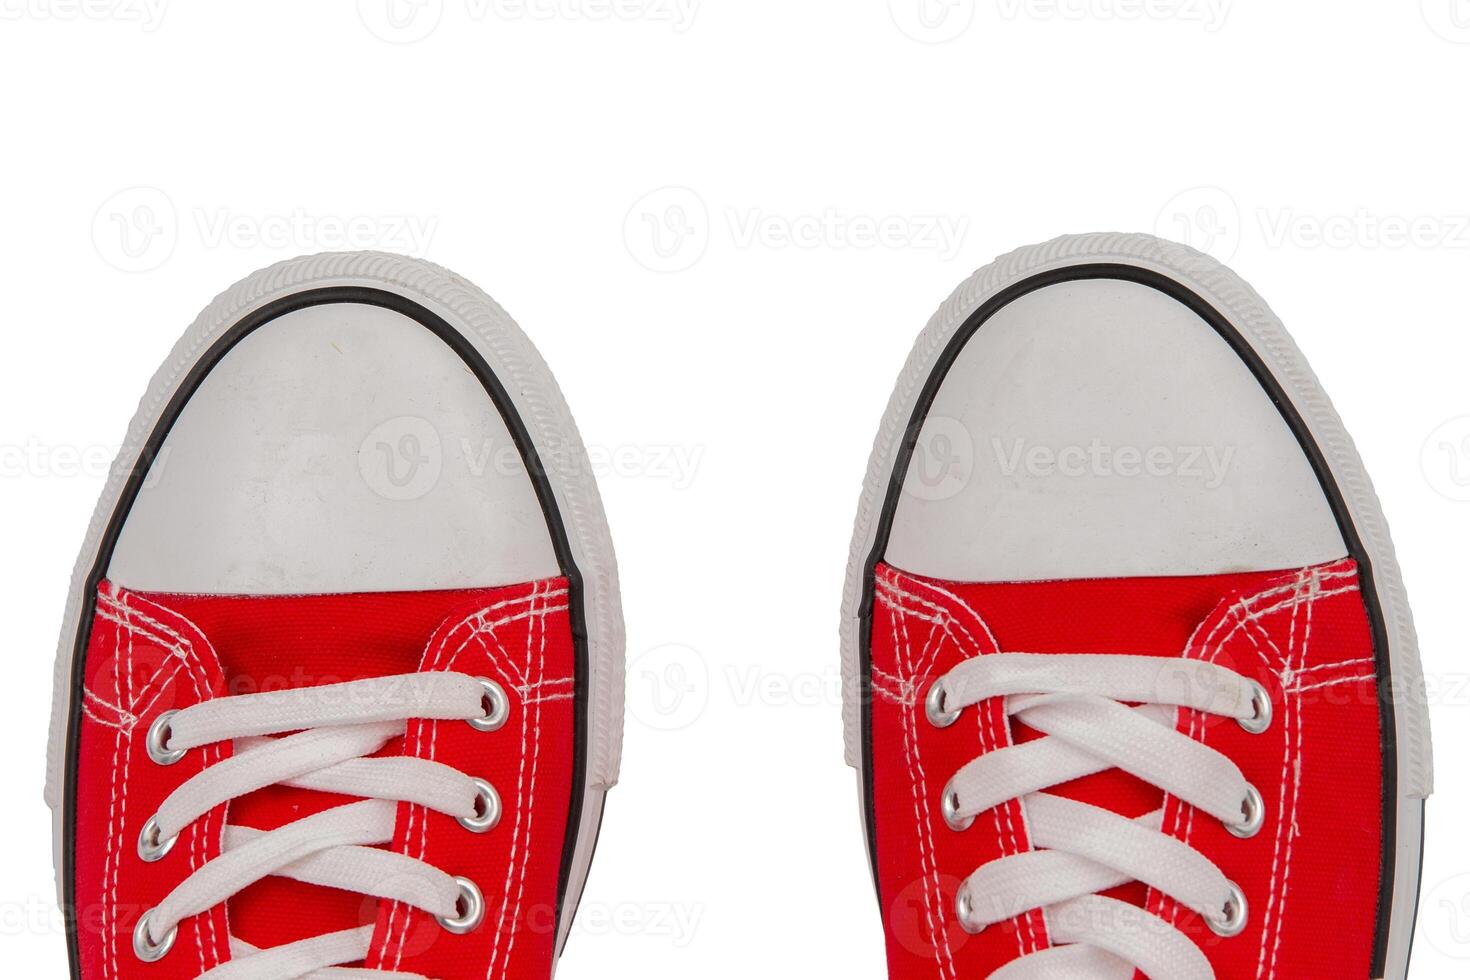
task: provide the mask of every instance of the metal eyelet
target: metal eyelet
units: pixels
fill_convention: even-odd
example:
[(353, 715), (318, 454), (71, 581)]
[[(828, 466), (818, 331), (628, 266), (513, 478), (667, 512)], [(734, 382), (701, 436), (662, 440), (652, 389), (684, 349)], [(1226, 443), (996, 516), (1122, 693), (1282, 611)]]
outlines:
[(139, 920), (133, 934), (133, 948), (136, 958), (145, 963), (156, 963), (165, 957), (174, 946), (178, 933), (177, 925), (161, 940), (155, 942), (152, 938), (150, 930), (151, 921), (156, 909), (147, 911)]
[(925, 701), (925, 711), (930, 724), (936, 728), (943, 729), (952, 726), (959, 718), (961, 713), (957, 711), (951, 712), (946, 709), (947, 692), (943, 685), (943, 679), (939, 678), (931, 686)]
[(1266, 688), (1261, 684), (1253, 680), (1248, 682), (1252, 691), (1252, 704), (1254, 712), (1252, 717), (1245, 719), (1238, 719), (1238, 723), (1242, 729), (1251, 734), (1261, 735), (1268, 730), (1272, 723), (1274, 710), (1270, 695)]
[(494, 681), (484, 678), (477, 678), (484, 691), (483, 704), (486, 712), (482, 717), (468, 720), (468, 724), (477, 731), (492, 732), (499, 730), (508, 722), (511, 708), (509, 699), (503, 688)]
[(1266, 807), (1261, 793), (1253, 786), (1248, 785), (1246, 797), (1242, 805), (1242, 821), (1238, 824), (1226, 824), (1226, 829), (1237, 838), (1248, 839), (1255, 837), (1264, 826)]
[(988, 927), (984, 924), (973, 921), (974, 904), (967, 885), (962, 885), (956, 896), (955, 903), (955, 910), (958, 922), (966, 933), (973, 936), (983, 933)]
[(475, 883), (465, 878), (456, 876), (455, 880), (461, 892), (456, 907), (460, 914), (456, 918), (435, 917), (439, 924), (448, 932), (455, 935), (465, 935), (477, 928), (483, 920), (485, 912), (485, 905), (482, 893)]
[(482, 834), (494, 829), (501, 822), (503, 807), (500, 795), (490, 783), (482, 779), (473, 779), (478, 791), (476, 799), (476, 816), (457, 819), (460, 825), (471, 832)]
[(139, 856), (144, 862), (153, 863), (160, 861), (171, 851), (178, 839), (178, 834), (166, 840), (161, 840), (161, 829), (156, 817), (149, 819), (143, 828), (138, 839), (137, 851)]
[(1241, 934), (1245, 929), (1248, 918), (1248, 908), (1246, 899), (1239, 886), (1231, 882), (1229, 899), (1219, 916), (1206, 915), (1205, 920), (1213, 932), (1222, 938), (1232, 938)]
[(172, 736), (171, 725), (172, 721), (179, 712), (174, 709), (160, 715), (150, 727), (146, 742), (148, 753), (153, 762), (161, 766), (170, 766), (180, 761), (187, 753), (187, 749), (171, 750), (166, 747)]
[(949, 828), (956, 832), (963, 832), (969, 829), (975, 821), (975, 817), (960, 817), (959, 812), (960, 801), (956, 791), (952, 787), (946, 786), (942, 798), (941, 808), (944, 819)]

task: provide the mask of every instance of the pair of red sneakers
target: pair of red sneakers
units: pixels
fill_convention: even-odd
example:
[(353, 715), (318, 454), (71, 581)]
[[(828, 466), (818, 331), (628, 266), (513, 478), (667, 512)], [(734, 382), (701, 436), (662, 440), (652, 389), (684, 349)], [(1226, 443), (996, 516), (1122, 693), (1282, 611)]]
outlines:
[[(1402, 978), (1407, 967), (1431, 757), (1412, 627), (1383, 518), (1345, 432), (1280, 324), (1244, 283), (1202, 255), (1143, 236), (1086, 236), (1020, 251), (977, 274), (940, 310), (907, 365), (878, 439), (859, 515), (842, 618), (848, 758), (860, 770), (867, 840), (886, 925), (890, 975), (903, 980)], [(152, 383), (97, 513), (73, 583), (58, 665), (49, 790), (74, 976), (147, 980), (411, 977), (549, 978), (577, 907), (622, 746), (622, 626), (612, 546), (586, 456), (564, 401), (536, 351), (493, 300), (448, 272), (403, 258), (356, 253), (288, 261), (237, 284), (205, 310)]]

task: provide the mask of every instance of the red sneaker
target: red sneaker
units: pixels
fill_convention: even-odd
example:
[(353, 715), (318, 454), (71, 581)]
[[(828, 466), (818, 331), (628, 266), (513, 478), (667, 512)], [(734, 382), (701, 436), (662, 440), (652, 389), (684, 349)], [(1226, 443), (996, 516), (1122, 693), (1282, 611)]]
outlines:
[(622, 630), (612, 546), (582, 445), (560, 392), (531, 344), (494, 302), (465, 281), (429, 264), (387, 255), (343, 253), (288, 261), (245, 279), (207, 308), (154, 380), (114, 470), (79, 562), (61, 642), (49, 774), (63, 903), (69, 914), (72, 974), (84, 978), (253, 980), (350, 975), (453, 978), (547, 978), (565, 939), (590, 865), (606, 790), (616, 781), (621, 736)]
[(1358, 456), (1311, 372), (1277, 320), (1243, 281), (1202, 254), (1143, 236), (1069, 237), (1007, 256), (966, 282), (928, 326), (905, 369), (877, 441), (857, 522), (842, 619), (849, 763), (860, 768), (867, 836), (885, 923), (891, 977), (909, 980), (1404, 978), (1418, 896), (1423, 803), (1432, 786), (1423, 686), (1410, 616), (1384, 520)]

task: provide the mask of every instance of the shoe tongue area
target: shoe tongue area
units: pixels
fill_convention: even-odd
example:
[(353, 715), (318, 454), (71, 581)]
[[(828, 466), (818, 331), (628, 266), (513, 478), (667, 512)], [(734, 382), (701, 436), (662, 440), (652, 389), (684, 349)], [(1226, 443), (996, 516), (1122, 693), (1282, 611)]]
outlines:
[[(1200, 576), (946, 585), (984, 618), (1004, 652), (1055, 654), (1110, 654), (1181, 658), (1199, 626), (1229, 598), (1259, 590), (1280, 579), (1282, 571), (1267, 571)], [(1162, 792), (1124, 773), (1113, 770), (1057, 787), (1050, 792), (1135, 817), (1156, 809), (1162, 804)], [(1016, 722), (1013, 733), (1017, 741), (1029, 741), (1041, 735)]]
[[(1004, 652), (1051, 654), (1111, 654), (1181, 658), (1197, 629), (1234, 597), (1252, 594), (1281, 579), (1282, 571), (1268, 571), (1185, 577), (1101, 579), (1015, 583), (943, 584), (944, 589), (961, 599), (985, 621)], [(1164, 796), (1162, 790), (1117, 769), (1052, 787), (1046, 792), (1136, 818), (1161, 808)], [(1135, 884), (1107, 893), (1111, 897), (1142, 906), (1147, 896), (1144, 885)], [(1042, 734), (1018, 722), (1012, 722), (1012, 738), (1019, 743), (1040, 739)]]
[[(194, 623), (213, 646), (226, 678), (226, 695), (241, 695), (311, 687), (418, 671), (428, 642), (443, 624), (491, 605), (501, 588), (432, 592), (263, 597), (242, 596), (146, 595)], [(378, 900), (355, 894), (273, 877), (245, 889), (228, 903), (232, 935), (258, 948), (268, 948), (376, 922)], [(274, 786), (231, 802), (227, 819), (231, 825), (269, 831), (318, 812), (356, 801), (347, 797)], [(391, 756), (401, 752), (401, 739), (393, 739), (378, 755)]]

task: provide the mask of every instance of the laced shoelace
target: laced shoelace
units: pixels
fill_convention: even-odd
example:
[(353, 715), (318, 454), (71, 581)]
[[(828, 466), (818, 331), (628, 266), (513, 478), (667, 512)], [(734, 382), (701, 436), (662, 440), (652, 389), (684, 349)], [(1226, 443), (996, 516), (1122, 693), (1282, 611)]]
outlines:
[(1236, 837), (1249, 838), (1261, 830), (1265, 818), (1263, 798), (1228, 757), (1175, 729), (1177, 710), (1189, 709), (1236, 720), (1247, 732), (1262, 733), (1270, 726), (1272, 705), (1265, 687), (1222, 666), (1201, 661), (1124, 655), (1003, 653), (969, 659), (935, 682), (926, 699), (927, 719), (940, 729), (956, 723), (964, 709), (1003, 697), (1006, 717), (1043, 734), (1041, 738), (983, 754), (956, 772), (943, 793), (941, 810), (951, 830), (964, 833), (979, 815), (1017, 800), (1024, 806), (1033, 850), (988, 862), (963, 882), (956, 899), (956, 915), (965, 930), (975, 935), (994, 925), (1040, 910), (1045, 914), (1053, 947), (1024, 955), (991, 974), (989, 980), (1129, 980), (1137, 969), (1155, 980), (1214, 980), (1214, 972), (1200, 948), (1177, 928), (1140, 908), (1101, 894), (1138, 881), (1200, 915), (1215, 933), (1228, 939), (1243, 932), (1249, 915), (1245, 895), (1210, 860), (1187, 844), (1162, 832), (1162, 809), (1132, 821), (1114, 812), (1044, 792), (1049, 788), (1113, 769), (1124, 771), (1224, 824)]
[[(470, 832), (486, 833), (499, 823), (503, 807), (494, 786), (441, 763), (412, 757), (370, 758), (415, 720), (463, 721), (483, 732), (495, 731), (507, 722), (511, 706), (504, 689), (492, 681), (455, 673), (418, 673), (311, 688), (220, 698), (161, 715), (148, 731), (148, 753), (157, 765), (173, 765), (191, 751), (211, 744), (234, 743), (234, 754), (185, 781), (167, 798), (139, 836), (138, 853), (146, 863), (163, 860), (184, 830), (225, 802), (277, 785), (362, 798), (267, 832), (230, 824), (224, 828), (221, 855), (196, 870), (159, 904), (140, 918), (134, 933), (134, 953), (145, 962), (161, 961), (172, 949), (182, 921), (209, 911), (265, 877), (276, 876), (406, 904), (435, 916), (443, 928), (458, 935), (474, 930), (484, 918), (484, 898), (476, 884), (384, 847), (393, 841), (398, 803), (409, 802), (455, 818)], [(411, 973), (341, 968), (367, 957), (374, 929), (370, 925), (262, 951), (231, 937), (231, 961), (206, 972), (200, 980), (278, 980), (283, 977), (340, 980), (355, 978), (424, 980)]]

